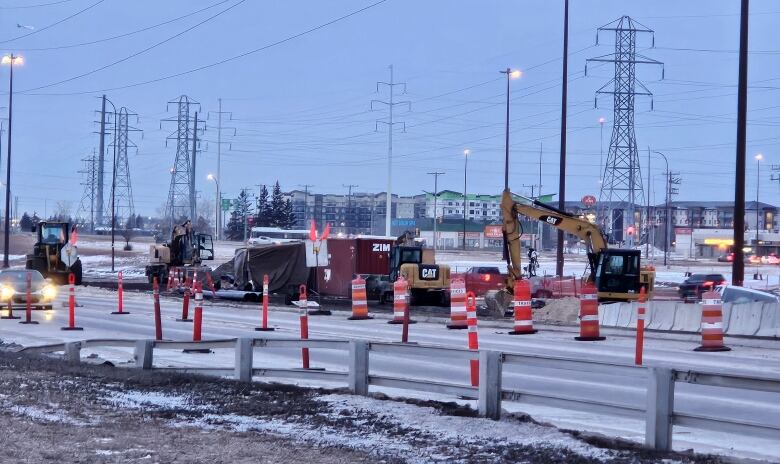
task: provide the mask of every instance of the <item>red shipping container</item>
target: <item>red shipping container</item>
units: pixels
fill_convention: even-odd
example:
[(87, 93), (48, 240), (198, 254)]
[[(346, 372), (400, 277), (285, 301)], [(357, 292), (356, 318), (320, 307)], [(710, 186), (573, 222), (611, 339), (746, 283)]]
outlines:
[(351, 282), (356, 274), (365, 275), (385, 275), (389, 274), (390, 249), (394, 240), (388, 239), (372, 239), (368, 238), (342, 239), (328, 239), (329, 265), (320, 269), (318, 282), (318, 286), (322, 295), (351, 298)]

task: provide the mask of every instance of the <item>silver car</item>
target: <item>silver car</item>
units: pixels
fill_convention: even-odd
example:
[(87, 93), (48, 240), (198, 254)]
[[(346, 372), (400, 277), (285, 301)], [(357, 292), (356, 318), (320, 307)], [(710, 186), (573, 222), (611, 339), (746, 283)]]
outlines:
[(780, 298), (773, 294), (762, 291), (749, 288), (730, 285), (720, 285), (715, 288), (715, 291), (721, 295), (721, 301), (725, 303), (737, 303), (760, 302), (776, 303), (780, 302)]
[(27, 299), (27, 282), (28, 274), (30, 277), (30, 300), (31, 304), (34, 308), (45, 309), (52, 309), (52, 303), (57, 295), (57, 287), (44, 278), (41, 273), (35, 270), (1, 270), (0, 276), (0, 310), (6, 308), (10, 300), (14, 308), (25, 308)]

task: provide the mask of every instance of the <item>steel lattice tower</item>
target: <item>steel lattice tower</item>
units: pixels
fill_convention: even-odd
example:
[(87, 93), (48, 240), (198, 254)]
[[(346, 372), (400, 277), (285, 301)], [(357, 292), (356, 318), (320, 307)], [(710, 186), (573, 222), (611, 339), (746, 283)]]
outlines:
[[(661, 62), (649, 58), (636, 52), (636, 42), (638, 33), (650, 33), (654, 43), (654, 32), (627, 16), (623, 17), (598, 29), (596, 43), (602, 31), (611, 31), (615, 32), (615, 49), (614, 53), (590, 59), (586, 62), (602, 62), (614, 64), (614, 78), (596, 91), (596, 104), (600, 94), (611, 94), (613, 98), (613, 129), (599, 197), (599, 220), (604, 226), (611, 239), (622, 242), (624, 232), (628, 226), (633, 226), (638, 231), (635, 215), (636, 205), (642, 203), (643, 189), (634, 125), (636, 96), (653, 96), (646, 86), (636, 78), (636, 64), (654, 64), (664, 66)], [(629, 235), (626, 241), (627, 246), (634, 246), (634, 236)], [(616, 214), (616, 208), (624, 214)]]
[(80, 222), (85, 222), (89, 221), (90, 227), (90, 232), (94, 232), (97, 185), (97, 156), (93, 151), (92, 155), (81, 159), (84, 164), (83, 170), (77, 171), (85, 177), (81, 183), (84, 189), (77, 213)]
[(131, 184), (128, 154), (128, 148), (136, 146), (129, 140), (129, 131), (138, 130), (129, 126), (129, 117), (137, 115), (128, 112), (127, 108), (121, 107), (116, 117), (117, 130), (116, 153), (113, 176), (114, 187), (114, 203), (116, 223), (119, 227), (123, 227), (130, 215), (134, 215), (134, 205)]
[(189, 147), (191, 139), (194, 135), (194, 124), (190, 116), (191, 106), (200, 106), (200, 104), (192, 100), (187, 95), (182, 95), (179, 99), (168, 103), (177, 105), (177, 118), (165, 120), (177, 122), (177, 130), (169, 136), (168, 140), (176, 140), (177, 144), (175, 161), (171, 171), (171, 180), (168, 198), (166, 206), (166, 213), (170, 226), (184, 218), (189, 218), (192, 210), (193, 202), (192, 194), (195, 180), (192, 171)]

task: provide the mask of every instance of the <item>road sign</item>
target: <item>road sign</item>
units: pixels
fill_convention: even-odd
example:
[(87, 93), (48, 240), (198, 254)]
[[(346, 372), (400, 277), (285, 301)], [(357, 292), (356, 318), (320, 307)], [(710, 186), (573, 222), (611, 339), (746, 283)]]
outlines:
[(228, 211), (231, 209), (233, 201), (232, 199), (227, 199), (223, 198), (221, 201), (221, 207), (222, 211)]
[(61, 250), (60, 260), (69, 268), (75, 263), (78, 258), (77, 248), (70, 243), (67, 243)]
[(591, 195), (586, 195), (581, 200), (583, 204), (587, 207), (591, 207), (596, 204), (596, 200), (595, 196)]

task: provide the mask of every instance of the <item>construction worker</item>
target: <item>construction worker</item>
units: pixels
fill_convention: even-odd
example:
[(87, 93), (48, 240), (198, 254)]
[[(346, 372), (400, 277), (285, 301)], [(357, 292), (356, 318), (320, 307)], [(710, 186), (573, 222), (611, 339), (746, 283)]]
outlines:
[(528, 271), (529, 276), (536, 276), (536, 271), (539, 265), (538, 262), (538, 254), (534, 248), (528, 248), (528, 256), (529, 260)]

